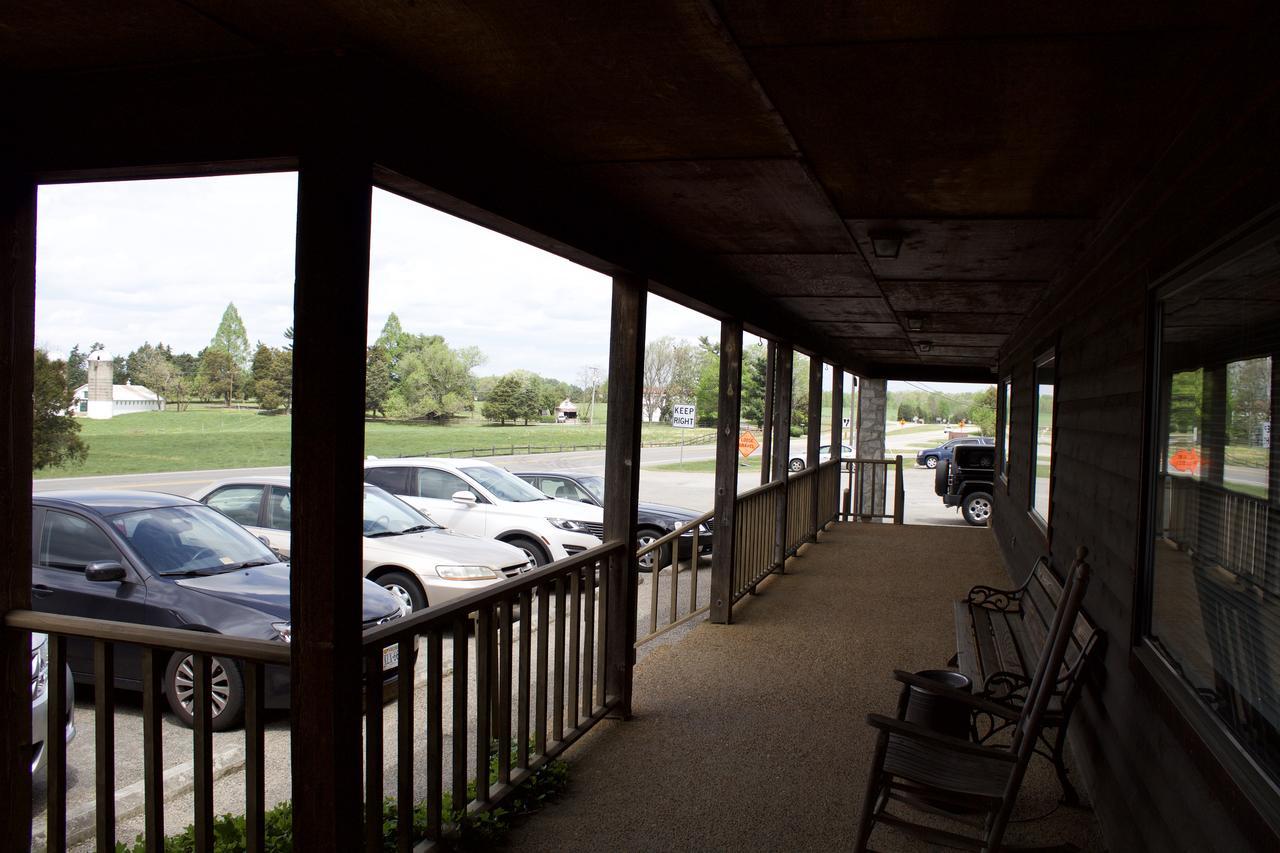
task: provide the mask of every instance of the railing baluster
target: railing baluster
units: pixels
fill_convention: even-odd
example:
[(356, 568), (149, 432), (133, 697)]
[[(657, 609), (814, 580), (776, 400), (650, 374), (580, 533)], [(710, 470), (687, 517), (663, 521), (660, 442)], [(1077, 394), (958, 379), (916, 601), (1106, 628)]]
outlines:
[(649, 579), (651, 584), (650, 597), (650, 616), (649, 621), (650, 625), (649, 632), (654, 633), (657, 629), (657, 617), (659, 594), (658, 584), (659, 572), (658, 561), (658, 551), (650, 551), (651, 565)]
[(382, 670), (383, 650), (379, 648), (366, 650), (363, 664), (365, 727), (365, 853), (382, 853), (384, 840), (383, 833), (384, 770), (384, 710), (382, 700)]
[(48, 850), (57, 851), (66, 849), (66, 744), (65, 740), (67, 691), (65, 678), (66, 666), (66, 637), (50, 633), (48, 641), (49, 657), (49, 733), (46, 739), (47, 761), (46, 773), (47, 795), (47, 822), (46, 837)]
[(549, 637), (551, 629), (550, 618), (550, 584), (542, 583), (537, 587), (538, 599), (538, 653), (536, 679), (535, 718), (535, 752), (539, 757), (547, 752), (547, 710)]
[(607, 603), (609, 599), (609, 581), (608, 562), (604, 561), (595, 564), (592, 570), (597, 580), (599, 587), (597, 598), (597, 661), (596, 690), (597, 698), (593, 707), (603, 707), (606, 701), (605, 689), (607, 656), (606, 652), (607, 624)]
[(95, 701), (95, 734), (96, 794), (95, 817), (97, 846), (99, 850), (110, 851), (115, 849), (115, 787), (114, 724), (114, 644), (101, 640), (94, 640)]
[[(455, 618), (452, 629), (453, 641), (453, 704), (452, 739), (453, 745), (451, 766), (452, 776), (452, 810), (461, 813), (467, 807), (467, 731), (469, 723), (468, 704), (469, 679), (468, 672), (468, 637), (469, 621), (468, 615), (462, 614)], [(452, 821), (452, 814), (445, 818)]]
[(149, 853), (164, 853), (164, 792), (163, 777), (162, 680), (164, 663), (169, 654), (146, 647), (143, 651), (142, 674), (143, 686), (143, 757), (145, 818), (144, 823), (145, 850)]
[[(568, 715), (568, 725), (571, 731), (576, 729), (579, 723), (578, 700), (579, 696), (578, 683), (580, 672), (581, 616), (581, 594), (580, 571), (575, 569), (569, 576), (570, 615), (569, 620), (569, 658), (567, 678), (569, 695), (566, 702)], [(657, 570), (655, 562), (655, 574)]]
[(427, 634), (427, 753), (427, 837), (431, 840), (438, 840), (441, 836), (442, 821), (443, 767), (443, 710), (442, 637), (440, 631), (434, 629)]
[(210, 657), (205, 654), (192, 654), (192, 663), (194, 687), (192, 712), (194, 720), (193, 731), (194, 774), (195, 844), (197, 853), (212, 853), (213, 847), (212, 732), (211, 665)]
[(594, 657), (595, 579), (595, 567), (587, 567), (585, 571), (584, 596), (584, 628), (581, 694), (581, 708), (584, 717), (589, 717), (592, 713)]
[[(401, 638), (398, 644), (397, 709), (397, 846), (399, 853), (410, 853), (413, 845), (412, 833), (414, 802), (414, 745), (415, 737), (414, 724), (415, 644), (412, 634)], [(375, 678), (381, 683), (382, 668), (380, 659)], [(381, 694), (377, 700), (381, 710)]]
[[(247, 661), (244, 665), (243, 672), (245, 692), (245, 767), (246, 821), (246, 853), (262, 853), (265, 847), (265, 740), (262, 716), (264, 704), (264, 671), (262, 663)], [(379, 754), (382, 745), (379, 740)]]
[(565, 609), (566, 599), (565, 595), (566, 579), (562, 576), (555, 580), (556, 587), (554, 664), (555, 668), (553, 700), (553, 717), (552, 736), (555, 741), (561, 741), (564, 736), (565, 648)]
[(691, 562), (690, 599), (689, 612), (694, 612), (698, 609), (697, 604), (697, 587), (700, 557), (700, 547), (698, 529), (699, 528), (695, 527), (691, 547), (692, 553)]
[(503, 600), (499, 607), (499, 616), (500, 642), (498, 663), (499, 667), (498, 689), (499, 707), (495, 725), (498, 744), (498, 783), (503, 785), (511, 783), (511, 740), (513, 635), (512, 604), (509, 598)]
[(476, 657), (477, 709), (476, 742), (474, 747), (475, 799), (477, 803), (488, 803), (490, 788), (489, 768), (493, 685), (491, 679), (492, 644), (490, 639), (493, 628), (492, 605), (485, 605), (479, 609), (476, 630)]
[(520, 649), (517, 708), (518, 719), (517, 726), (517, 746), (516, 765), (520, 770), (529, 767), (529, 737), (530, 683), (532, 644), (532, 624), (534, 617), (532, 609), (532, 596), (528, 591), (520, 594), (518, 602), (520, 617)]
[(677, 537), (671, 544), (672, 550), (671, 573), (669, 577), (669, 586), (670, 590), (669, 601), (669, 622), (674, 622), (678, 617), (678, 586), (680, 561), (679, 552), (680, 541)]

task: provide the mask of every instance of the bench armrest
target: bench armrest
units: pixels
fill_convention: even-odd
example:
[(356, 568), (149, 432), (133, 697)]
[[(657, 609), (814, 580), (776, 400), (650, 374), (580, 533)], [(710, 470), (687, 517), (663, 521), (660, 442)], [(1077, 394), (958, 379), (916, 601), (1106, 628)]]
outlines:
[(868, 724), (884, 732), (919, 741), (925, 741), (944, 750), (998, 760), (1016, 762), (1017, 758), (1016, 754), (1006, 749), (984, 746), (965, 739), (954, 737), (923, 726), (873, 713), (867, 716)]
[(966, 705), (971, 709), (1007, 720), (1017, 720), (1021, 714), (1020, 709), (962, 690), (955, 689), (905, 671), (895, 670), (893, 677), (904, 684), (932, 694), (950, 699)]
[(969, 605), (1000, 611), (1020, 610), (1020, 600), (1023, 589), (1009, 590), (999, 589), (983, 585), (976, 585), (969, 590), (966, 600)]

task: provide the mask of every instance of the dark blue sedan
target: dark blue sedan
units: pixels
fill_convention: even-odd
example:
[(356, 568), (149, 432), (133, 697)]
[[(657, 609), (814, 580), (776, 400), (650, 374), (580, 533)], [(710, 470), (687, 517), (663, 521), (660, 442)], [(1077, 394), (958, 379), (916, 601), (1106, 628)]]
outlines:
[[(291, 638), (289, 568), (262, 541), (216, 510), (189, 499), (150, 492), (77, 491), (39, 493), (33, 500), (33, 536), (32, 597), (35, 611), (216, 633), (288, 643)], [(213, 728), (221, 731), (239, 724), (244, 704), (244, 687), (239, 665), (230, 659), (212, 659)], [(176, 651), (166, 666), (164, 688), (172, 710), (189, 726), (192, 720), (193, 671), (191, 655)], [(405, 615), (399, 600), (367, 579), (363, 591), (363, 623), (367, 627)], [(116, 646), (116, 686), (142, 689), (141, 650), (132, 646)], [(92, 642), (71, 638), (68, 642), (68, 660), (78, 683), (94, 681)], [(290, 676), (286, 667), (266, 667), (266, 707), (288, 707)], [(395, 677), (394, 661), (383, 663), (388, 677)]]
[(920, 451), (915, 459), (918, 465), (932, 469), (936, 468), (940, 463), (950, 461), (955, 447), (963, 445), (979, 445), (994, 446), (994, 438), (973, 436), (952, 439), (936, 447)]

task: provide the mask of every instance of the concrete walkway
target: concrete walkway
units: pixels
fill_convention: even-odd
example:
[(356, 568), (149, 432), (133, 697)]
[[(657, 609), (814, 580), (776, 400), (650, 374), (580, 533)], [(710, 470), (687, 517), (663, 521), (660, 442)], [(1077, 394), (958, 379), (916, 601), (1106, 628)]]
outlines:
[[(602, 723), (569, 751), (571, 786), (568, 795), (516, 828), (510, 848), (525, 851), (821, 851), (851, 849), (873, 748), (873, 735), (864, 718), (870, 712), (893, 713), (898, 693), (890, 671), (941, 667), (954, 651), (951, 602), (975, 583), (1007, 585), (989, 529), (840, 524), (788, 564), (788, 573), (763, 583), (760, 596), (739, 603), (732, 626), (701, 624), (679, 643), (653, 651), (636, 669), (634, 719)], [(1014, 824), (1006, 840), (1012, 843), (1073, 843), (1088, 851), (1104, 849), (1089, 811), (1055, 806), (1059, 793), (1048, 762), (1035, 758), (1014, 818), (1050, 817)], [(912, 839), (881, 827), (871, 841), (878, 850), (925, 850)]]

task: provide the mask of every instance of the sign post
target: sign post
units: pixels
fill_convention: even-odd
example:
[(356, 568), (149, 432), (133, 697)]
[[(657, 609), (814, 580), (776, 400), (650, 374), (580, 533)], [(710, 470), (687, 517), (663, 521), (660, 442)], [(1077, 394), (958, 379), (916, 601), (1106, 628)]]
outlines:
[[(682, 405), (674, 405), (672, 409), (672, 426), (678, 428), (687, 429), (696, 428), (696, 405)], [(680, 463), (683, 464), (683, 455), (684, 439), (682, 434), (680, 445)]]

